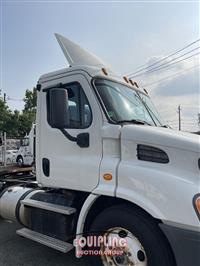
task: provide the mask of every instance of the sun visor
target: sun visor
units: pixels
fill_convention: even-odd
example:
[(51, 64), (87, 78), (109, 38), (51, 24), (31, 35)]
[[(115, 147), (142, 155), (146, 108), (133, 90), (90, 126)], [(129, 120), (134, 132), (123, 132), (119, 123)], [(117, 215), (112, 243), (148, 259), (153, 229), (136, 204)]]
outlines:
[(70, 66), (86, 65), (91, 66), (99, 66), (101, 67), (106, 65), (99, 59), (99, 58), (82, 48), (78, 45), (70, 40), (56, 33), (55, 35), (58, 42)]

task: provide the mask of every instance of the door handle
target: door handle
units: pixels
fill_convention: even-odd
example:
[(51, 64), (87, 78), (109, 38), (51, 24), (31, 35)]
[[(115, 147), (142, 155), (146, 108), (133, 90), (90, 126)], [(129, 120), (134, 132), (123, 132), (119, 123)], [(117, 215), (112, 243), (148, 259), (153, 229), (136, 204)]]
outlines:
[(49, 177), (50, 173), (50, 163), (49, 159), (45, 158), (42, 159), (42, 164), (43, 172), (46, 177)]

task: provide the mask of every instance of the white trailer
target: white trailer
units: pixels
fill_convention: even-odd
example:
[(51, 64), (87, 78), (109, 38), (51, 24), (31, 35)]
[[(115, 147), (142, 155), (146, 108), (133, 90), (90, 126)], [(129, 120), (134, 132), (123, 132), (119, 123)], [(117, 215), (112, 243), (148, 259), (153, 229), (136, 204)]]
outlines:
[(29, 134), (22, 139), (21, 138), (19, 150), (16, 155), (16, 162), (19, 167), (26, 166), (30, 166), (33, 164), (34, 160), (35, 142), (35, 136), (36, 126), (37, 125), (33, 124), (29, 133)]
[[(43, 75), (39, 80), (37, 87), (36, 172), (38, 187), (24, 184), (11, 186), (5, 182), (1, 184), (0, 205), (0, 216), (5, 219), (19, 222), (24, 228), (18, 230), (17, 234), (66, 253), (75, 246), (75, 255), (79, 258), (83, 254), (89, 254), (93, 265), (182, 266), (199, 266), (200, 256), (199, 250), (200, 240), (199, 220), (200, 216), (200, 140), (198, 135), (174, 131), (164, 125), (148, 94), (126, 78), (121, 77), (116, 75), (99, 59), (64, 37), (56, 35), (59, 43), (71, 67)], [(87, 247), (83, 248), (85, 241), (83, 237), (91, 234), (95, 237), (102, 236), (106, 241), (97, 246), (87, 243)], [(125, 239), (126, 245), (117, 247), (121, 253), (115, 254), (116, 247), (107, 245), (108, 239), (115, 236), (118, 240)]]

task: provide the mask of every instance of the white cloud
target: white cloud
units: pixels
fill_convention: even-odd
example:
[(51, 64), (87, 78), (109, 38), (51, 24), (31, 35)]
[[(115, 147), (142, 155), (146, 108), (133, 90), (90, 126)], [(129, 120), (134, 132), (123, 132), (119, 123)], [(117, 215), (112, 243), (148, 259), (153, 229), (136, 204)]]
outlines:
[[(197, 114), (200, 113), (200, 87), (199, 62), (199, 58), (196, 56), (188, 60), (183, 61), (173, 65), (167, 68), (164, 68), (158, 71), (152, 72), (147, 73), (142, 76), (139, 76), (135, 78), (142, 85), (148, 90), (155, 104), (161, 113), (165, 120), (169, 122), (174, 128), (178, 128), (178, 115), (177, 111), (178, 105), (181, 105), (182, 130), (190, 131), (194, 131), (199, 130), (197, 119)], [(149, 58), (147, 66), (149, 66), (164, 57), (162, 56), (157, 56)], [(153, 68), (170, 61), (173, 58), (168, 58), (167, 60), (162, 62), (159, 64), (151, 67)], [(147, 68), (148, 71), (152, 68)]]

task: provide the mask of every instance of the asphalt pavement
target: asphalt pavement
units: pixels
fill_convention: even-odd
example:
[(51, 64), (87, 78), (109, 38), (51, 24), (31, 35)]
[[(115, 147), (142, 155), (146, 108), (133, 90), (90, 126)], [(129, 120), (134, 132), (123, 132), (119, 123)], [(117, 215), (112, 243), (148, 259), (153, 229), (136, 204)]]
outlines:
[(16, 234), (16, 230), (20, 228), (19, 226), (13, 223), (9, 223), (4, 221), (0, 219), (0, 266), (67, 266), (89, 266), (88, 259), (87, 257), (80, 259), (75, 258), (74, 250), (67, 254), (64, 254), (52, 249), (34, 242), (30, 240), (22, 238)]

